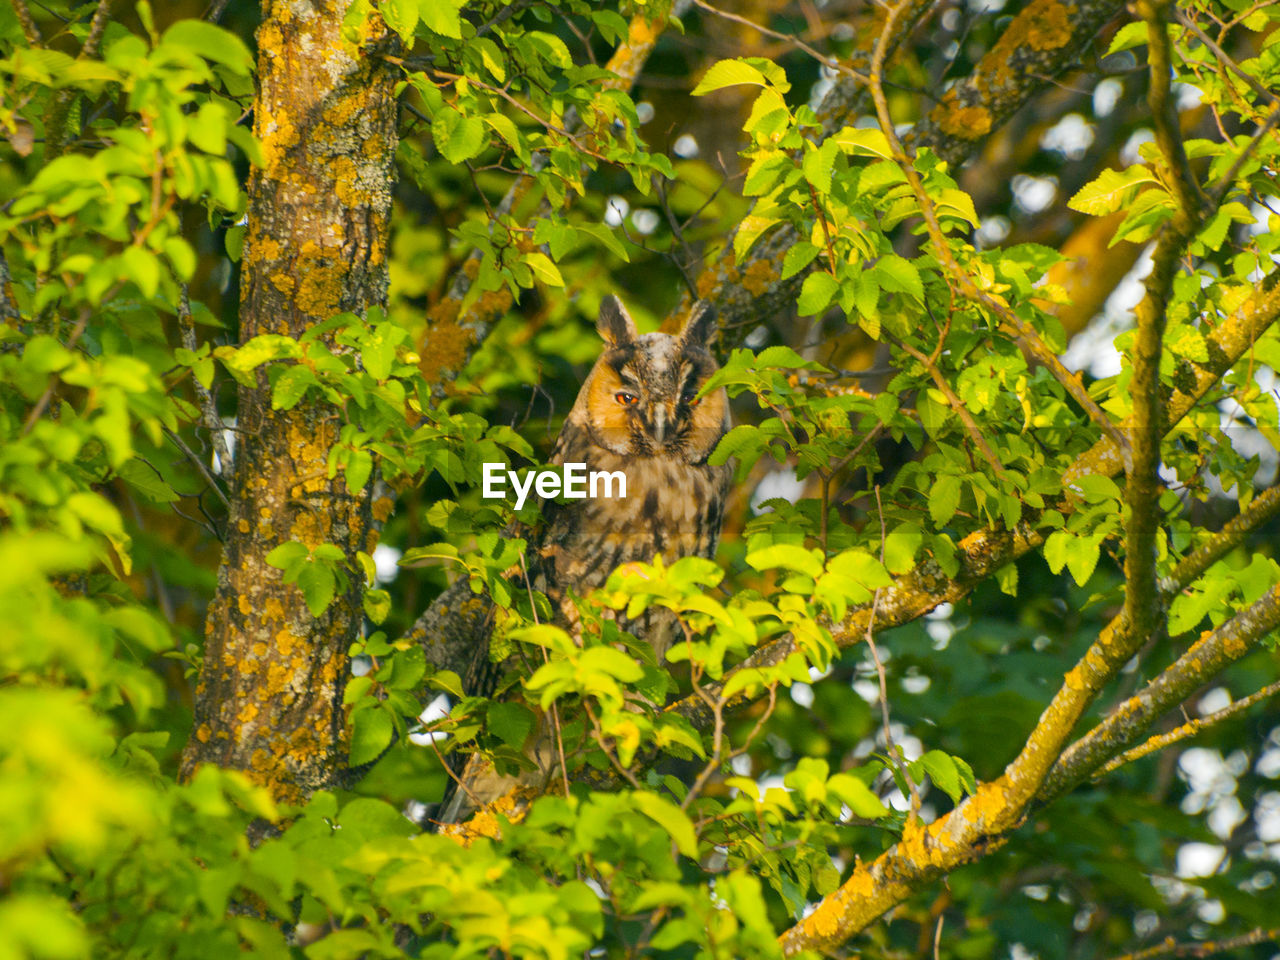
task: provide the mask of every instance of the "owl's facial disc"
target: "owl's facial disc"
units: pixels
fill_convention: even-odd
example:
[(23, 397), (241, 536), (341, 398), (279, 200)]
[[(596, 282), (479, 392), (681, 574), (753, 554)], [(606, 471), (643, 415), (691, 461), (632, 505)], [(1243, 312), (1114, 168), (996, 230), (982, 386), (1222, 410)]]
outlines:
[(700, 398), (698, 391), (717, 367), (705, 343), (714, 327), (704, 310), (677, 336), (660, 333), (638, 334), (618, 304), (608, 303), (602, 308), (600, 328), (607, 346), (587, 381), (584, 408), (594, 443), (620, 456), (677, 458), (694, 463), (703, 463), (725, 430), (726, 401), (721, 390)]

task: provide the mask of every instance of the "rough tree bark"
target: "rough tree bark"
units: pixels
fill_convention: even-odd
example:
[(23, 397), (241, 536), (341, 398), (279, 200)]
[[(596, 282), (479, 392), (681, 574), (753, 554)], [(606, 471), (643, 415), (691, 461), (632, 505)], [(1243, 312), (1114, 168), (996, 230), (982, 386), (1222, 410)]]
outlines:
[[(282, 542), (335, 543), (353, 561), (358, 550), (372, 550), (374, 505), (368, 490), (353, 497), (342, 478), (327, 480), (327, 457), (338, 434), (339, 422), (319, 405), (302, 404), (288, 411), (273, 410), (264, 374), (254, 388), (240, 387), (228, 536), (216, 594), (207, 615), (205, 655), (196, 692), (194, 732), (182, 757), (184, 777), (206, 762), (244, 771), (283, 802), (299, 802), (315, 790), (341, 783), (347, 764), (342, 695), (348, 673), (347, 651), (361, 626), (361, 586), (355, 578), (320, 617), (312, 616), (297, 585), (283, 583), (281, 571), (266, 563), (266, 555)], [(345, 310), (360, 314), (387, 301), (387, 247), (396, 135), (393, 76), (340, 33), (349, 0), (266, 0), (258, 36), (260, 52), (254, 130), (263, 145), (264, 164), (252, 173), (241, 293), (240, 342), (267, 333), (298, 337), (316, 323)], [(361, 44), (384, 39), (371, 34)]]

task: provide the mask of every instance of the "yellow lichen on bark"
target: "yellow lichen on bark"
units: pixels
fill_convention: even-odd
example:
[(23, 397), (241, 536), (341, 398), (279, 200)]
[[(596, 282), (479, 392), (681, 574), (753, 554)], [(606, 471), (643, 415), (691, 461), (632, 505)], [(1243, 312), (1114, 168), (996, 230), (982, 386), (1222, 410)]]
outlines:
[(991, 113), (981, 105), (959, 106), (955, 101), (954, 93), (950, 91), (932, 112), (932, 118), (941, 130), (952, 136), (967, 139), (978, 139), (990, 132), (992, 125)]
[[(263, 378), (239, 391), (237, 468), (232, 477), (230, 531), (217, 594), (209, 609), (206, 650), (196, 701), (196, 731), (183, 758), (184, 777), (205, 761), (245, 771), (283, 802), (300, 802), (314, 789), (341, 784), (346, 763), (342, 683), (347, 671), (346, 652), (361, 626), (358, 577), (320, 614), (312, 614), (300, 589), (265, 559), (279, 545), (294, 539), (313, 549), (325, 543), (339, 546), (353, 571), (357, 552), (369, 542), (370, 492), (348, 490), (341, 476), (331, 479), (326, 466), (338, 437), (338, 419), (309, 400), (289, 410), (274, 410)], [(342, 22), (351, 0), (267, 0), (258, 37), (258, 89), (254, 104), (254, 133), (263, 144), (264, 164), (251, 171), (246, 248), (242, 269), (240, 328), (243, 340), (268, 332), (298, 338), (316, 323), (346, 310), (358, 314), (386, 303), (386, 253), (397, 117), (393, 78), (382, 58), (362, 51), (342, 37)], [(363, 28), (369, 39), (380, 39), (385, 28), (380, 18), (368, 17)]]
[(753, 295), (758, 296), (763, 295), (780, 279), (780, 275), (773, 264), (769, 260), (759, 259), (753, 261), (748, 267), (742, 279), (742, 286)]

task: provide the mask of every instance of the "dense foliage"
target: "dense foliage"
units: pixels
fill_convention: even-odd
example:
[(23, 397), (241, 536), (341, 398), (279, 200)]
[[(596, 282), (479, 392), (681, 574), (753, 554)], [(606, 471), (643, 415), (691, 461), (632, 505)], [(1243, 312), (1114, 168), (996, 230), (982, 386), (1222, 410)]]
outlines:
[[(859, 949), (866, 956), (1109, 956), (1181, 943), (1265, 958), (1275, 953), (1280, 822), (1278, 419), (1280, 8), (1266, 0), (1120, 4), (854, 2), (597, 6), (584, 0), (358, 0), (197, 5), (15, 0), (0, 10), (0, 953), (1, 957), (775, 956)], [(649, 329), (676, 322), (698, 297), (721, 310), (720, 371), (737, 423), (714, 455), (737, 470), (720, 558), (653, 565), (580, 602), (583, 629), (566, 633), (517, 574), (524, 543), (509, 532), (538, 511), (480, 499), (482, 463), (539, 464), (599, 345), (591, 324), (603, 295), (617, 292)], [(296, 250), (250, 170), (278, 170), (315, 118), (285, 107), (265, 117), (258, 81), (267, 63), (313, 77), (361, 65), (399, 99), (395, 182), (379, 183), (362, 163), (387, 144), (334, 140), (339, 206), (390, 194), (391, 221), (343, 249), (387, 275), (385, 299), (329, 296), (347, 273)], [(322, 522), (246, 520), (236, 493), (287, 468), (283, 461), (248, 462), (238, 423), (255, 395), (324, 466), (285, 487), (368, 498), (369, 530), (332, 543)], [(545, 797), (514, 796), (449, 837), (431, 824), (450, 753), (480, 751), (516, 770), (544, 712), (566, 765)], [(201, 749), (277, 721), (289, 699), (326, 684), (340, 690), (326, 724), (348, 758), (323, 779), (289, 778), (266, 758), (219, 767)], [(414, 623), (457, 576), (496, 602), (489, 655), (522, 663), (491, 696), (476, 696), (453, 650), (414, 641)], [(214, 704), (203, 636), (219, 590), (240, 617), (268, 617), (299, 596), (313, 620), (274, 626), (277, 649), (228, 668), (258, 677), (264, 696)], [(269, 281), (303, 325), (247, 336), (248, 262), (297, 256)], [(677, 611), (684, 634), (663, 664), (603, 613), (659, 604)], [(270, 578), (241, 593), (229, 560), (250, 535), (270, 541)], [(343, 612), (365, 626), (350, 649), (322, 662), (320, 632)], [(279, 30), (299, 20), (334, 22), (332, 49), (279, 43)]]

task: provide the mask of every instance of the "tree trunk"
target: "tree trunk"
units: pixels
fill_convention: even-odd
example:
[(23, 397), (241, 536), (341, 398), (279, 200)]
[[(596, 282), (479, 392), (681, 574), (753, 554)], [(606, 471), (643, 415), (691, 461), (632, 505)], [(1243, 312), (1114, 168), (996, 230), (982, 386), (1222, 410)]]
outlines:
[[(370, 487), (353, 496), (341, 477), (327, 480), (327, 460), (340, 428), (334, 410), (305, 402), (287, 411), (273, 410), (264, 372), (255, 388), (240, 387), (230, 520), (217, 591), (207, 615), (205, 654), (196, 693), (194, 732), (182, 759), (185, 778), (205, 761), (244, 771), (282, 802), (295, 802), (342, 781), (347, 755), (342, 696), (348, 674), (347, 650), (361, 628), (361, 581), (356, 573), (319, 618), (311, 614), (297, 585), (282, 583), (282, 572), (266, 563), (266, 554), (283, 542), (334, 543), (353, 561), (358, 550), (373, 550)], [(388, 227), (396, 143), (394, 81), (379, 59), (342, 37), (341, 26), (350, 0), (266, 0), (259, 34), (259, 85), (253, 129), (263, 146), (263, 165), (252, 173), (241, 294), (241, 342), (266, 333), (298, 337), (316, 323), (346, 310), (358, 314), (386, 303)]]

